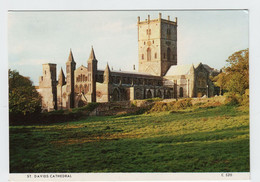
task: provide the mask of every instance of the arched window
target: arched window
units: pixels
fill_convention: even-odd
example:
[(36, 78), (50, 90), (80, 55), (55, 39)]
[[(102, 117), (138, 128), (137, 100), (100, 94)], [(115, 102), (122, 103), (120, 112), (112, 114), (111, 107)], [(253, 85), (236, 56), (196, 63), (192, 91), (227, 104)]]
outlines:
[(146, 97), (147, 99), (152, 98), (152, 94), (150, 90), (147, 91), (147, 96)]
[(144, 60), (144, 54), (142, 54), (142, 60)]
[(119, 91), (116, 89), (115, 88), (112, 94), (112, 101), (119, 101)]
[(183, 97), (183, 89), (184, 88), (180, 87), (180, 91), (179, 96), (182, 97)]
[(78, 85), (76, 85), (75, 88), (75, 92), (78, 93)]
[(162, 94), (160, 90), (158, 90), (157, 93), (157, 97), (162, 98)]
[(157, 57), (157, 53), (156, 52), (154, 56), (156, 60)]
[(167, 61), (170, 61), (171, 59), (171, 49), (169, 48), (167, 48)]
[(151, 61), (151, 49), (149, 47), (147, 50), (147, 61)]
[(79, 88), (79, 93), (82, 93), (83, 89), (83, 86), (81, 84)]
[(89, 92), (87, 90), (87, 85), (85, 83), (84, 88), (84, 93), (85, 93)]

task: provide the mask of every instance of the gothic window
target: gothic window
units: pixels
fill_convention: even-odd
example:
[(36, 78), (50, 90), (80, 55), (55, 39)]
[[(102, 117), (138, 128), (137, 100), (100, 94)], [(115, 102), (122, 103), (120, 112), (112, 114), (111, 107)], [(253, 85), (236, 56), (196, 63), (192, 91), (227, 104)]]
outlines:
[(154, 41), (153, 39), (153, 43), (154, 45)]
[(82, 93), (83, 89), (83, 86), (81, 84), (79, 88), (79, 93)]
[(148, 98), (146, 99), (152, 98), (152, 94), (150, 90), (148, 90), (146, 98)]
[(167, 30), (167, 39), (170, 39), (171, 33), (171, 31), (169, 27)]
[(84, 88), (84, 93), (87, 93), (87, 85), (85, 83)]
[(144, 60), (144, 54), (142, 54), (142, 60)]
[(167, 48), (167, 61), (170, 61), (171, 59), (171, 49), (169, 48)]
[(179, 97), (183, 97), (183, 89), (184, 88), (180, 87), (179, 92), (180, 90)]
[(45, 76), (46, 74), (46, 69), (45, 71)]
[(144, 40), (144, 46), (146, 44)]
[(162, 98), (162, 94), (160, 90), (158, 90), (157, 95), (157, 97)]
[(115, 88), (112, 94), (112, 101), (119, 101), (119, 91), (116, 89)]
[(156, 52), (154, 56), (156, 60), (157, 57), (157, 53)]
[(147, 29), (146, 31), (147, 35), (151, 35), (151, 29)]
[(147, 50), (147, 61), (151, 61), (151, 49), (149, 47)]
[(168, 36), (171, 35), (171, 31), (169, 27), (167, 30), (167, 34)]

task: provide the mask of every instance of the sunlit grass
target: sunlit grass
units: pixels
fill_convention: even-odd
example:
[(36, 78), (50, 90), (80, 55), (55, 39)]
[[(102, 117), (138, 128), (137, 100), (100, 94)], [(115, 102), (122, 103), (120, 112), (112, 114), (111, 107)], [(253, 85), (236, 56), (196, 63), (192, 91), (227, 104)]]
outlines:
[(18, 126), (10, 126), (10, 168), (11, 172), (225, 172), (230, 171), (234, 172), (249, 171), (249, 116), (248, 111), (232, 106), (220, 106), (212, 108), (194, 108), (173, 112), (162, 112), (137, 115), (122, 116), (92, 117), (73, 122), (44, 125)]

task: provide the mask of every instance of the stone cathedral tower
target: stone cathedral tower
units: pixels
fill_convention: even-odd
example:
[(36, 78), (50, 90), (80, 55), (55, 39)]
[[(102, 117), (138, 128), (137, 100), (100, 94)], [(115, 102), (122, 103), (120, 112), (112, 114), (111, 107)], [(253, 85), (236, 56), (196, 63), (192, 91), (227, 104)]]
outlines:
[(177, 18), (175, 18), (175, 21), (170, 21), (169, 15), (167, 20), (161, 18), (161, 13), (159, 13), (159, 18), (157, 19), (150, 20), (150, 15), (148, 15), (148, 19), (144, 21), (140, 21), (140, 17), (138, 17), (138, 39), (139, 61), (139, 72), (147, 73), (158, 76), (164, 76), (168, 70), (172, 65), (177, 65)]

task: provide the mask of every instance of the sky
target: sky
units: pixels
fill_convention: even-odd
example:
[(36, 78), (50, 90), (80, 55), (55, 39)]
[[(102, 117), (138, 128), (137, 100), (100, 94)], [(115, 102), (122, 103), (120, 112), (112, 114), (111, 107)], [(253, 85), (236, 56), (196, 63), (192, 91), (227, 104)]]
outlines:
[(12, 11), (8, 13), (8, 61), (10, 69), (19, 71), (20, 74), (30, 77), (34, 85), (38, 85), (39, 76), (42, 76), (42, 64), (47, 63), (56, 63), (58, 76), (61, 66), (65, 72), (65, 64), (68, 58), (70, 49), (72, 49), (73, 55), (78, 67), (82, 65), (87, 65), (87, 60), (90, 54), (91, 46), (93, 46), (98, 63), (98, 69), (104, 69), (107, 62), (114, 70), (131, 71), (134, 64), (138, 67), (137, 17), (140, 16), (141, 21), (147, 19), (149, 14), (152, 20), (158, 18), (159, 12), (162, 12), (162, 19), (167, 19), (168, 14), (173, 21), (176, 16), (178, 18), (177, 39), (177, 58), (178, 64), (196, 64), (200, 62), (207, 64), (213, 68), (220, 69), (227, 65), (226, 60), (235, 52), (249, 47), (248, 36), (248, 12), (243, 10), (214, 10), (216, 11), (38, 11)]

